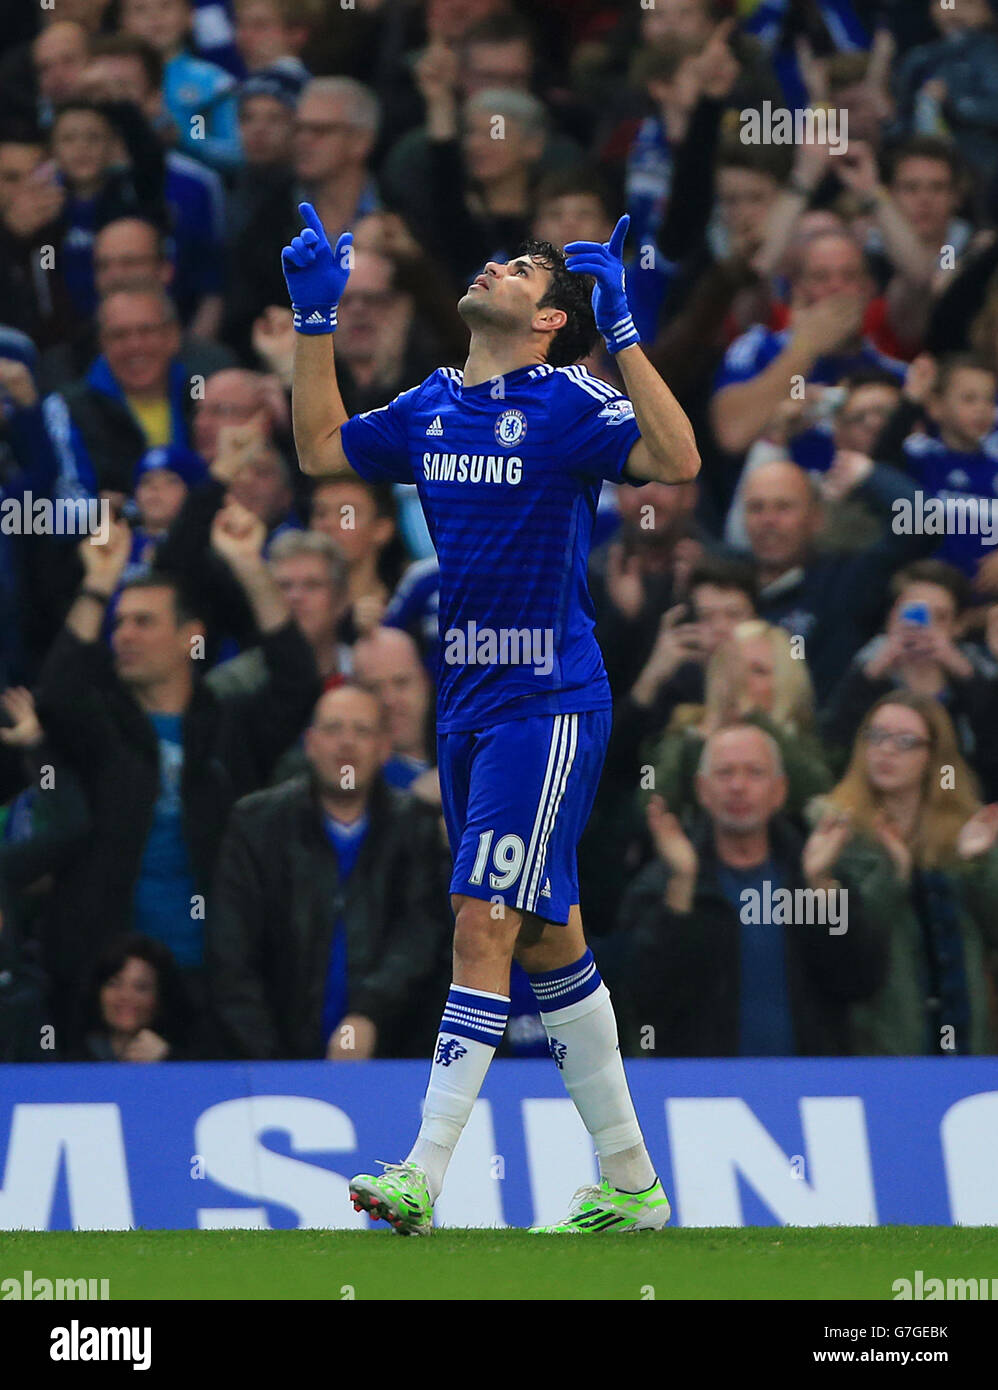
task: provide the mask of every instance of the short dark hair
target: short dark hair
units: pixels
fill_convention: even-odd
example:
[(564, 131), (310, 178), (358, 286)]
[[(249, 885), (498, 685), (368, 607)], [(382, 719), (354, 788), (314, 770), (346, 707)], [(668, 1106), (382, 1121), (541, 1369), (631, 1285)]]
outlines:
[(918, 583), (929, 584), (945, 590), (951, 595), (958, 613), (962, 612), (970, 605), (971, 593), (970, 582), (964, 573), (942, 560), (929, 558), (914, 562), (895, 573), (890, 583), (890, 592), (892, 599), (897, 599), (908, 586)]
[(598, 169), (584, 165), (575, 165), (567, 168), (553, 171), (542, 178), (537, 186), (534, 198), (534, 207), (538, 210), (546, 203), (568, 196), (587, 196), (595, 198), (610, 222), (615, 221), (616, 204), (607, 181)]
[(134, 590), (167, 589), (171, 593), (176, 626), (196, 620), (200, 617), (191, 602), (182, 580), (166, 571), (153, 570), (127, 580), (119, 589), (119, 595)]
[(118, 57), (135, 58), (141, 62), (150, 88), (158, 91), (163, 79), (163, 63), (161, 55), (148, 41), (135, 35), (123, 33), (114, 33), (96, 37), (91, 41), (89, 55), (91, 59), (103, 57)]
[(842, 378), (839, 384), (850, 393), (869, 386), (879, 386), (890, 387), (900, 392), (903, 386), (895, 374), (885, 369), (870, 367), (849, 374)]
[(941, 359), (933, 391), (936, 396), (942, 395), (948, 388), (954, 375), (960, 370), (971, 370), (985, 373), (994, 378), (998, 377), (998, 371), (993, 363), (979, 353), (965, 351), (947, 354)]
[(100, 1009), (100, 993), (105, 984), (118, 973), (130, 959), (142, 960), (155, 971), (157, 978), (157, 1006), (150, 1025), (169, 1042), (185, 1042), (191, 1025), (190, 1002), (185, 992), (178, 965), (169, 949), (161, 942), (139, 933), (127, 933), (112, 939), (100, 954), (95, 963), (83, 998), (78, 1025), (83, 1036), (93, 1032), (107, 1033), (107, 1026)]
[(591, 275), (568, 271), (565, 255), (548, 242), (529, 237), (517, 250), (513, 259), (527, 257), (550, 272), (551, 278), (549, 287), (537, 304), (538, 308), (552, 307), (566, 311), (567, 323), (554, 334), (549, 346), (546, 360), (549, 365), (555, 367), (570, 365), (585, 357), (594, 349), (598, 336), (591, 301), (595, 281)]
[(758, 580), (753, 566), (745, 561), (720, 555), (705, 555), (692, 566), (687, 588), (691, 596), (698, 587), (711, 586), (724, 590), (735, 590), (744, 594), (750, 601), (754, 611), (758, 612)]
[(897, 175), (900, 165), (906, 161), (915, 158), (929, 160), (944, 164), (948, 167), (954, 184), (959, 188), (964, 180), (966, 166), (958, 147), (947, 139), (937, 136), (924, 135), (911, 138), (895, 148), (889, 155), (889, 177), (892, 181)]

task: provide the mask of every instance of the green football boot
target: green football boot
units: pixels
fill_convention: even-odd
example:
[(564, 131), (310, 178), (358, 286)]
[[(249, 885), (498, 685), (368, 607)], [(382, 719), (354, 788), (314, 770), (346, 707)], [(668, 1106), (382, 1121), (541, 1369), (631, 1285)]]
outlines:
[(365, 1211), (375, 1220), (383, 1217), (399, 1235), (429, 1235), (432, 1230), (432, 1203), (429, 1198), (426, 1175), (418, 1166), (406, 1163), (392, 1164), (382, 1162), (385, 1172), (379, 1176), (364, 1174), (353, 1178), (348, 1187), (355, 1211)]
[(644, 1192), (636, 1193), (622, 1192), (614, 1188), (607, 1178), (603, 1178), (599, 1185), (582, 1187), (575, 1193), (569, 1215), (559, 1224), (531, 1228), (531, 1233), (540, 1234), (602, 1233), (607, 1232), (619, 1233), (661, 1229), (668, 1222), (671, 1212), (669, 1201), (659, 1180)]

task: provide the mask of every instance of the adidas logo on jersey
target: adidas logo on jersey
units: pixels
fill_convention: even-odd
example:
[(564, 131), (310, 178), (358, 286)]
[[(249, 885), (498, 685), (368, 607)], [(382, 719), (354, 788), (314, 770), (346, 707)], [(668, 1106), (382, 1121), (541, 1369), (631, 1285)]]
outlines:
[(323, 324), (325, 321), (325, 315), (319, 310), (315, 310), (308, 318), (306, 321), (307, 324)]
[(546, 877), (543, 887), (541, 888), (539, 896), (551, 897), (551, 890), (550, 879)]
[(426, 436), (433, 436), (440, 437), (444, 434), (441, 418), (438, 414), (426, 429)]

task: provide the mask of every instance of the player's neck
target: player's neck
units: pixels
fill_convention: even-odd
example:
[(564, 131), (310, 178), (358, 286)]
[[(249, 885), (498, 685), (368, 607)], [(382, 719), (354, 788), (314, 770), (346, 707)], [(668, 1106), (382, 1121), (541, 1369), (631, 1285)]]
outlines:
[(545, 362), (541, 350), (522, 340), (511, 340), (507, 337), (493, 338), (476, 332), (472, 336), (463, 376), (463, 386), (472, 387), (505, 375), (521, 368), (541, 365)]

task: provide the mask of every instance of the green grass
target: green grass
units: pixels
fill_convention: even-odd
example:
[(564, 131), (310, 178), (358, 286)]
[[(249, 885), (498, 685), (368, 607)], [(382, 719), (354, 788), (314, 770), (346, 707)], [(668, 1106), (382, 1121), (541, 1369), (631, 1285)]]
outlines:
[(32, 1270), (36, 1278), (109, 1278), (111, 1299), (341, 1299), (347, 1285), (358, 1300), (411, 1299), (454, 1300), (505, 1299), (892, 1299), (892, 1281), (923, 1269), (925, 1277), (998, 1278), (998, 1228), (934, 1227), (679, 1229), (635, 1236), (536, 1237), (522, 1231), (443, 1230), (425, 1239), (362, 1232), (266, 1231), (0, 1232), (0, 1280)]

